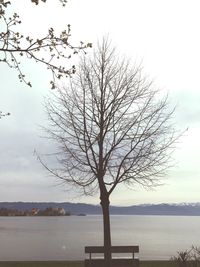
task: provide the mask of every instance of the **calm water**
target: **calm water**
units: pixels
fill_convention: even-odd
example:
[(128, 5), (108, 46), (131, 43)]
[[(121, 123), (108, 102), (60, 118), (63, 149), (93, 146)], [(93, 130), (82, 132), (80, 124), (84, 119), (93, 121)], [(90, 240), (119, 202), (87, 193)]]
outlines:
[[(84, 259), (84, 245), (102, 245), (102, 216), (87, 216), (83, 217), (73, 216), (69, 217), (0, 217), (0, 260), (71, 260)], [(193, 245), (200, 246), (200, 217), (152, 216), (111, 216), (112, 232), (112, 237), (113, 245), (140, 245), (139, 259), (168, 259), (178, 251), (189, 248)]]

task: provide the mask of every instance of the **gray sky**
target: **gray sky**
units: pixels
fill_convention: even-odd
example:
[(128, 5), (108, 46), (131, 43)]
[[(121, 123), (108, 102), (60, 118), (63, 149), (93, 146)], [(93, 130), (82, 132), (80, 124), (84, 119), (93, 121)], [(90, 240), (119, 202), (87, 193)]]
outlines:
[[(70, 0), (65, 8), (60, 7), (58, 1), (54, 0), (36, 7), (27, 0), (14, 1), (13, 10), (19, 13), (23, 21), (22, 29), (26, 34), (41, 35), (51, 26), (55, 27), (58, 31), (63, 29), (69, 23), (72, 27), (72, 42), (76, 43), (82, 41), (91, 42), (95, 45), (97, 39), (107, 34), (120, 53), (130, 58), (133, 64), (143, 64), (144, 74), (153, 79), (156, 88), (160, 88), (163, 93), (168, 92), (172, 105), (177, 105), (174, 121), (178, 129), (190, 128), (181, 139), (173, 158), (177, 163), (175, 168), (170, 171), (163, 186), (158, 188), (154, 191), (147, 191), (138, 187), (130, 191), (122, 187), (115, 192), (111, 198), (112, 204), (128, 205), (139, 203), (182, 202), (200, 202), (200, 166), (199, 162), (200, 154), (200, 74), (200, 41), (199, 32), (200, 18), (199, 14), (200, 4), (199, 0), (170, 0), (166, 1), (154, 0)], [(3, 64), (0, 65), (1, 77), (1, 87), (0, 110), (5, 112), (9, 111), (12, 115), (0, 120), (0, 201), (66, 201), (98, 203), (98, 196), (86, 198), (78, 196), (73, 192), (62, 186), (42, 168), (33, 153), (35, 148), (40, 154), (53, 150), (53, 145), (40, 138), (42, 133), (38, 125), (46, 125), (45, 113), (43, 106), (43, 99), (49, 92), (49, 84), (50, 76), (43, 66), (25, 61), (23, 67), (34, 87), (30, 89), (18, 81), (16, 73)], [(78, 55), (70, 63), (78, 62)]]

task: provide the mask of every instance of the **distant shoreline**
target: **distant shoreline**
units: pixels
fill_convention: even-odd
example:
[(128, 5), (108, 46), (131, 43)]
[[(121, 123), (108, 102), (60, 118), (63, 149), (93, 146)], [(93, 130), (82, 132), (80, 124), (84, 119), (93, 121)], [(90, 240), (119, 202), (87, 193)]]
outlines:
[[(123, 206), (110, 206), (110, 215), (144, 215), (167, 216), (200, 216), (200, 203), (189, 203), (169, 204), (163, 203), (161, 204), (148, 204), (127, 206), (121, 207)], [(49, 208), (50, 206), (54, 210), (58, 209), (61, 211), (63, 210), (71, 215), (82, 215), (80, 214), (89, 215), (102, 215), (101, 205), (95, 205), (82, 203), (60, 202), (0, 202), (0, 208), (13, 209), (17, 210), (21, 212), (35, 210), (35, 211), (39, 210), (41, 211)]]
[(81, 217), (82, 216), (87, 216), (86, 214), (82, 215), (76, 214), (72, 214), (68, 215), (0, 215), (0, 217), (35, 217), (33, 218), (38, 217), (66, 217), (77, 216), (75, 217), (79, 216)]
[[(69, 215), (39, 215), (35, 216), (29, 215), (26, 216), (24, 215), (6, 216), (0, 215), (0, 219), (1, 217), (8, 218), (18, 218), (23, 217), (34, 218), (39, 218), (44, 217), (42, 218), (49, 217), (47, 218), (56, 217), (74, 217), (97, 216), (104, 216), (101, 214), (87, 214), (83, 215), (75, 214), (71, 214)], [(167, 214), (110, 214), (111, 217), (118, 216), (149, 216), (170, 217), (200, 217), (200, 215), (185, 215)]]

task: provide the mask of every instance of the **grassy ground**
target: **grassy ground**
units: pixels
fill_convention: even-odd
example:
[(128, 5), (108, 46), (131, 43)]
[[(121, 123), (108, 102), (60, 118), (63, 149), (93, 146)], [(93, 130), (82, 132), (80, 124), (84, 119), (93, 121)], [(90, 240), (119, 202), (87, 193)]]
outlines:
[(177, 263), (172, 261), (141, 261), (140, 263), (140, 267), (177, 267)]
[(18, 262), (6, 261), (8, 262), (0, 261), (0, 267), (82, 267), (85, 265), (81, 262), (69, 262), (55, 261), (57, 262), (50, 261), (46, 262), (42, 261), (43, 262), (38, 261), (34, 262), (28, 261)]
[(0, 261), (0, 267), (84, 267), (84, 263), (82, 262), (70, 262), (56, 261), (49, 261), (45, 262), (45, 261), (28, 262), (22, 261), (24, 262), (6, 262)]
[[(84, 267), (84, 263), (82, 262), (66, 262), (58, 261), (52, 262), (54, 261), (44, 262), (45, 261), (41, 262), (37, 261), (38, 262), (6, 262), (0, 261), (0, 267)], [(140, 262), (140, 267), (176, 267), (178, 266), (174, 263), (176, 262), (166, 261), (142, 261), (144, 262)]]

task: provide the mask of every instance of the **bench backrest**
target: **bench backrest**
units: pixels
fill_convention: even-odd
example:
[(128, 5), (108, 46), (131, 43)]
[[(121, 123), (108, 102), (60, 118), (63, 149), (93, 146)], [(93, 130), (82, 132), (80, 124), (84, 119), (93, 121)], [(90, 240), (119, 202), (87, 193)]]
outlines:
[[(138, 253), (139, 251), (139, 246), (112, 246), (111, 249), (111, 253)], [(104, 253), (104, 247), (102, 246), (86, 246), (85, 249), (85, 253)]]

